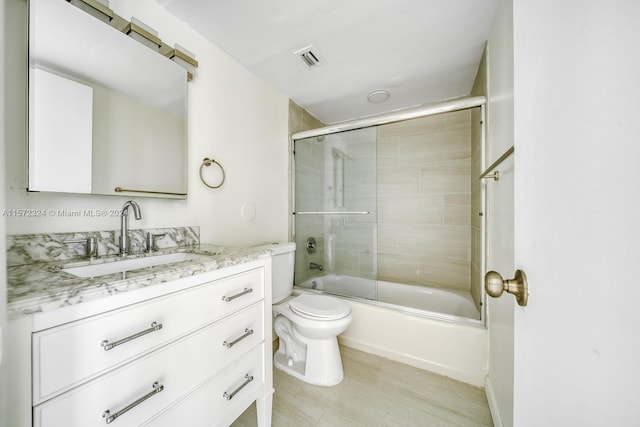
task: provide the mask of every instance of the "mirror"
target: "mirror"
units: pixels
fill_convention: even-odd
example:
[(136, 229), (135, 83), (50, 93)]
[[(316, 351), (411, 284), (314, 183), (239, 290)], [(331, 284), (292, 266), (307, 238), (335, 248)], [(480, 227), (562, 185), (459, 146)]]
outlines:
[(44, 191), (112, 195), (129, 195), (185, 199), (187, 194), (186, 151), (186, 118), (187, 70), (176, 63), (64, 0), (29, 0), (29, 191)]

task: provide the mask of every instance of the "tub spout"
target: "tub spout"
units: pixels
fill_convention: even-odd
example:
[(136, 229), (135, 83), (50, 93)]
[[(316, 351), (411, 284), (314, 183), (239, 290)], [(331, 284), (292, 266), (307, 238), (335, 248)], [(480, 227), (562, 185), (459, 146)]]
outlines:
[(309, 265), (309, 269), (314, 270), (312, 269), (316, 269), (320, 271), (324, 270), (323, 269), (323, 266), (319, 264), (311, 262)]

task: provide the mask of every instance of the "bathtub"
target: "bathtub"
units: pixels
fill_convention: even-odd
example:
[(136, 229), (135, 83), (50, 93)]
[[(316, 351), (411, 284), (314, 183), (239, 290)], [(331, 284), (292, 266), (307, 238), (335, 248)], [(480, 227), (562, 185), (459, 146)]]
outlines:
[(441, 318), (448, 317), (466, 319), (480, 320), (480, 315), (469, 293), (459, 291), (381, 281), (344, 275), (331, 274), (310, 279), (297, 285), (302, 288), (311, 289), (347, 297), (361, 298), (388, 304), (411, 310), (426, 312), (422, 314)]
[(378, 301), (400, 306), (413, 308), (435, 313), (440, 313), (457, 317), (469, 319), (480, 320), (480, 314), (476, 307), (470, 294), (459, 291), (411, 285), (382, 281), (378, 281)]
[[(488, 334), (470, 298), (456, 292), (443, 296), (439, 289), (410, 289), (421, 287), (387, 282), (378, 282), (378, 289), (375, 281), (339, 275), (329, 275), (313, 278), (295, 286), (294, 294), (309, 292), (321, 292), (334, 294), (349, 301), (352, 309), (352, 324), (339, 338), (340, 344), (449, 377), (482, 388), (487, 372)], [(450, 301), (433, 311), (433, 302), (428, 299), (434, 297)], [(474, 318), (467, 317), (473, 310)], [(378, 301), (384, 298), (390, 302)]]

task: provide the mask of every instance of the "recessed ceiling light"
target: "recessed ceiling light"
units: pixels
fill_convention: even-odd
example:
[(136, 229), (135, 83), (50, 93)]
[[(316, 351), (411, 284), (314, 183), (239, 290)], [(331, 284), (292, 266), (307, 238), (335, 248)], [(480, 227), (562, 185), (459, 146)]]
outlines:
[(372, 92), (367, 95), (367, 98), (370, 103), (378, 103), (383, 102), (389, 99), (390, 95), (389, 91), (383, 90), (377, 90)]

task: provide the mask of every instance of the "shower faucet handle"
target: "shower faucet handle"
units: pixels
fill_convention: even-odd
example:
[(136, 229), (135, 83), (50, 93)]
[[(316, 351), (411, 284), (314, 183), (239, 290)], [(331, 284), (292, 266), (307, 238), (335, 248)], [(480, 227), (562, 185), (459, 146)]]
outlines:
[(313, 237), (309, 237), (306, 241), (306, 249), (308, 254), (312, 254), (316, 253), (317, 247), (317, 243), (315, 238)]

